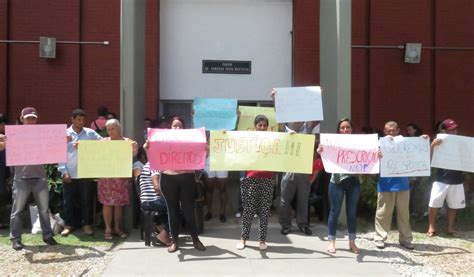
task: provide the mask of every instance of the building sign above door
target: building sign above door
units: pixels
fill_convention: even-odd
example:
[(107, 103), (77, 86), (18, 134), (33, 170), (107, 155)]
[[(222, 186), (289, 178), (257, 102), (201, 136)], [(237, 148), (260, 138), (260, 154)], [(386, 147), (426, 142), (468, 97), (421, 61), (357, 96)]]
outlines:
[(242, 61), (220, 60), (203, 60), (202, 65), (202, 73), (227, 74), (251, 74), (251, 61)]

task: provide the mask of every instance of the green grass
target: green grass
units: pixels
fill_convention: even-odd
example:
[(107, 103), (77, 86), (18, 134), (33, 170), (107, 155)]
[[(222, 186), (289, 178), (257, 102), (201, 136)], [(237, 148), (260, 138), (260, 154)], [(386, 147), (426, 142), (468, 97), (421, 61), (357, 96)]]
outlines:
[[(89, 236), (82, 234), (81, 230), (77, 230), (66, 237), (59, 235), (55, 235), (54, 237), (59, 244), (74, 247), (105, 247), (103, 248), (111, 247), (118, 242), (121, 243), (126, 239), (115, 238), (111, 241), (104, 241), (104, 235), (102, 230), (96, 230), (94, 236)], [(34, 246), (41, 246), (46, 244), (42, 240), (41, 234), (36, 235), (30, 234), (22, 234), (22, 241), (25, 245)], [(0, 244), (5, 245), (10, 245), (11, 243), (9, 239), (9, 230), (0, 230)]]

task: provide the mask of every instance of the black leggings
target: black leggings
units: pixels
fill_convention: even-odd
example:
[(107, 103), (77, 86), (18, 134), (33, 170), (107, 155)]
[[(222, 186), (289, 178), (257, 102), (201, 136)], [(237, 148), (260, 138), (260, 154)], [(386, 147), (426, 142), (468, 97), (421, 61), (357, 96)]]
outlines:
[(180, 211), (182, 209), (188, 231), (192, 237), (196, 237), (198, 233), (195, 216), (195, 204), (196, 192), (195, 173), (184, 173), (186, 174), (171, 175), (161, 174), (161, 190), (165, 198), (167, 203), (171, 234), (172, 238), (176, 240), (179, 235), (181, 226)]

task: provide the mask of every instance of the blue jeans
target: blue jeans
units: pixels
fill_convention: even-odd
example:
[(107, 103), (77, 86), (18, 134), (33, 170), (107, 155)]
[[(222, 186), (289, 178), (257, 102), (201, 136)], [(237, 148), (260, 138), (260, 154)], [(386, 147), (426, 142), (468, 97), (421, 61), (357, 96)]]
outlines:
[(354, 177), (350, 177), (343, 180), (340, 184), (336, 184), (331, 182), (329, 184), (329, 197), (331, 206), (328, 221), (328, 240), (335, 240), (337, 228), (338, 220), (345, 193), (346, 199), (346, 205), (347, 223), (349, 236), (349, 240), (355, 240), (356, 236), (356, 225), (357, 221), (356, 216), (358, 202), (360, 194), (360, 184), (358, 178)]
[(164, 227), (167, 232), (169, 232), (169, 222), (167, 210), (167, 206), (166, 201), (164, 197), (159, 197), (159, 198), (153, 201), (146, 201), (141, 203), (141, 207), (145, 210), (148, 211), (159, 212), (160, 216), (159, 216), (157, 224), (161, 224), (160, 223), (164, 224)]

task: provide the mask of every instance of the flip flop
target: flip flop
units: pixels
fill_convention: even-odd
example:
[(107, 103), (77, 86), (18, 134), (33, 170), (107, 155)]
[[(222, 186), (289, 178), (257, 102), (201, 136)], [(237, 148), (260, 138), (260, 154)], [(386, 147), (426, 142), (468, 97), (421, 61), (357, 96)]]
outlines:
[(349, 249), (352, 253), (356, 254), (360, 254), (360, 249), (359, 248), (355, 248), (349, 247)]
[(127, 238), (128, 235), (124, 232), (123, 231), (119, 231), (114, 234), (120, 238)]
[(108, 232), (104, 233), (104, 239), (107, 240), (112, 240), (113, 239), (112, 234), (111, 232)]
[(426, 234), (427, 237), (432, 237), (437, 236), (437, 232), (435, 231), (428, 231)]
[(336, 254), (336, 249), (334, 248), (328, 248), (327, 251), (329, 254)]

